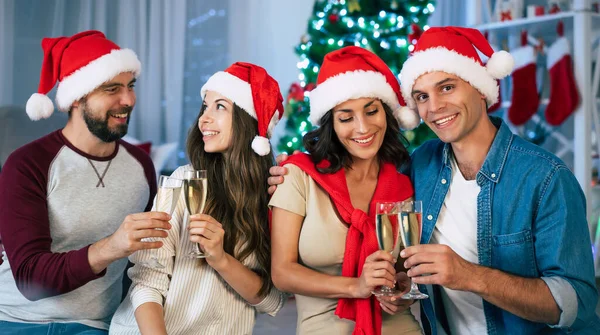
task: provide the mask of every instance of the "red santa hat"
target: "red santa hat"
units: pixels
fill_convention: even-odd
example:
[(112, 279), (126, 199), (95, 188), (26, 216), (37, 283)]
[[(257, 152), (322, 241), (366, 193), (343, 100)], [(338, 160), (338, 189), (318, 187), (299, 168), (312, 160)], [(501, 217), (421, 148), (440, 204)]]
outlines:
[(59, 110), (65, 112), (69, 110), (73, 102), (77, 101), (93, 91), (98, 87), (121, 73), (132, 72), (137, 78), (141, 71), (141, 64), (134, 52), (128, 49), (121, 49), (118, 45), (107, 39), (103, 33), (98, 31), (84, 31), (69, 37), (45, 38), (41, 41), (44, 54), (38, 91), (29, 98), (26, 105), (26, 112), (32, 120), (47, 118), (54, 112), (53, 102), (48, 98), (47, 93), (51, 91), (57, 81), (59, 82), (56, 94), (56, 101)]
[(394, 111), (394, 115), (403, 129), (412, 129), (418, 126), (420, 122), (418, 114), (411, 110), (401, 107), (405, 104), (400, 92), (400, 86), (397, 79), (386, 64), (375, 54), (365, 49), (354, 46), (348, 46), (326, 54), (317, 79), (317, 87), (310, 92), (310, 120), (313, 125), (319, 125), (321, 118), (330, 110), (339, 104), (351, 99), (364, 98), (379, 98)]
[[(463, 79), (484, 95), (488, 106), (495, 104), (498, 100), (499, 92), (497, 80), (505, 77), (512, 72), (514, 61), (512, 57), (508, 52), (501, 50), (495, 52), (480, 31), (472, 28), (452, 27), (433, 27), (424, 32), (420, 38), (410, 58), (404, 64), (400, 74), (403, 97), (411, 109), (416, 110), (416, 104), (411, 95), (414, 83), (423, 74), (440, 71), (455, 75)], [(478, 54), (477, 50), (490, 59), (484, 64)]]
[(231, 100), (251, 116), (258, 121), (258, 134), (253, 140), (251, 144), (252, 149), (259, 155), (264, 156), (270, 153), (270, 146), (269, 139), (274, 128), (283, 115), (283, 98), (276, 80), (269, 75), (264, 68), (250, 63), (236, 62), (225, 70), (216, 73), (205, 83), (201, 89), (201, 95), (204, 100), (207, 91), (214, 91), (226, 97)]

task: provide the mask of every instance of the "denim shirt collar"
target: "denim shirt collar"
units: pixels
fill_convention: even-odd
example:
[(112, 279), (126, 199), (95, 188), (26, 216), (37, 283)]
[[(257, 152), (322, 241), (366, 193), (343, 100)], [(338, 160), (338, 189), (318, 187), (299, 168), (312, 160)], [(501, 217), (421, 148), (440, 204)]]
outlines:
[[(480, 186), (483, 181), (482, 178), (486, 178), (495, 183), (497, 183), (500, 179), (513, 138), (513, 134), (507, 125), (500, 118), (496, 117), (490, 116), (490, 120), (498, 130), (485, 160), (480, 170), (477, 175), (477, 182)], [(451, 144), (445, 143), (443, 150), (443, 163), (446, 167), (451, 168), (451, 163), (450, 159), (452, 154)]]

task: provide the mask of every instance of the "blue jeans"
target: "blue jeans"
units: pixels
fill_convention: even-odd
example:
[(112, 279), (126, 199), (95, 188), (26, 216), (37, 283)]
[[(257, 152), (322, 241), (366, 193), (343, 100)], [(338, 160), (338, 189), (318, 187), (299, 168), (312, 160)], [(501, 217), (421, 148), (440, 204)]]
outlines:
[(91, 327), (89, 326), (77, 323), (49, 323), (45, 324), (29, 323), (21, 323), (4, 321), (0, 321), (0, 334), (3, 335), (69, 335), (73, 334), (84, 335), (107, 335), (108, 331)]

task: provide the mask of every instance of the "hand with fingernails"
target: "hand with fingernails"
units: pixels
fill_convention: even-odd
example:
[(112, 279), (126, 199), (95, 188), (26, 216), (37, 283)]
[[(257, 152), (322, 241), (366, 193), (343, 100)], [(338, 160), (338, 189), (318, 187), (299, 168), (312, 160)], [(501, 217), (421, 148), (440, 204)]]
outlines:
[(394, 287), (396, 283), (395, 278), (395, 274), (396, 272), (394, 268), (395, 261), (390, 253), (382, 250), (378, 250), (367, 257), (363, 265), (362, 272), (359, 278), (355, 292), (355, 298), (368, 298), (377, 287), (382, 286)]
[(395, 278), (396, 282), (396, 286), (398, 293), (393, 296), (378, 296), (377, 298), (380, 303), (382, 310), (389, 314), (394, 315), (397, 313), (401, 313), (408, 309), (414, 302), (414, 300), (406, 299), (401, 298), (404, 294), (410, 291), (410, 280), (408, 276), (405, 272), (397, 272)]
[(477, 291), (475, 286), (480, 280), (479, 276), (478, 265), (469, 262), (460, 256), (453, 250), (449, 246), (440, 244), (424, 244), (408, 247), (401, 252), (400, 256), (406, 259), (404, 263), (405, 268), (410, 269), (407, 273), (415, 283), (427, 285), (431, 284), (440, 285), (453, 290), (471, 291), (473, 292)]
[(172, 217), (168, 214), (163, 212), (146, 212), (128, 215), (115, 233), (91, 245), (88, 252), (88, 260), (93, 272), (97, 274), (103, 270), (111, 263), (115, 261), (129, 256), (138, 250), (155, 249), (162, 247), (163, 242), (154, 240), (150, 241), (141, 241), (147, 238), (165, 238), (169, 234), (164, 230), (168, 230), (172, 227), (169, 221)]
[(189, 236), (189, 240), (194, 243), (198, 243), (202, 251), (207, 255), (206, 260), (209, 265), (215, 269), (218, 269), (222, 267), (226, 261), (226, 253), (224, 250), (224, 230), (221, 223), (216, 220), (211, 216), (207, 214), (198, 214), (190, 216), (190, 222), (188, 226)]
[(128, 215), (115, 233), (110, 236), (108, 240), (109, 253), (113, 253), (118, 258), (122, 258), (127, 257), (137, 251), (147, 249), (154, 249), (162, 247), (163, 242), (159, 241), (142, 241), (142, 239), (149, 238), (165, 238), (168, 234), (166, 230), (172, 229), (169, 222), (171, 216), (163, 212), (147, 212)]

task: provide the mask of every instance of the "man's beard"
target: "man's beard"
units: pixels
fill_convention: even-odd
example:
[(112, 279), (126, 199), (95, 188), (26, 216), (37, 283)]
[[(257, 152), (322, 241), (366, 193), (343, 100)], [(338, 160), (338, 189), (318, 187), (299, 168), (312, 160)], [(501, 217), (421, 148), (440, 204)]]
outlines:
[[(128, 130), (129, 116), (132, 110), (132, 107), (124, 107), (118, 110), (109, 110), (104, 118), (95, 118), (92, 110), (88, 107), (86, 103), (83, 103), (82, 109), (83, 118), (90, 132), (102, 141), (108, 143), (113, 142), (125, 136)], [(121, 114), (122, 113), (128, 113), (127, 123), (123, 124), (116, 125), (116, 129), (111, 130), (108, 125), (109, 115)]]

